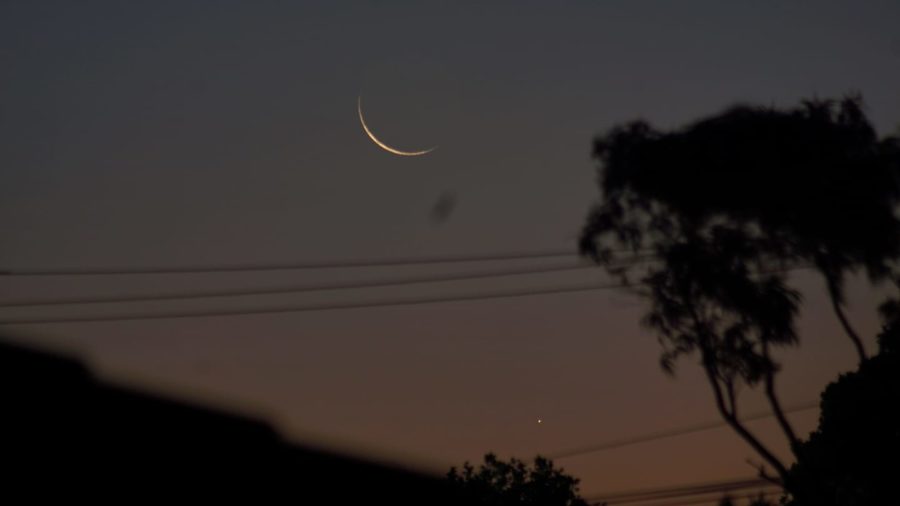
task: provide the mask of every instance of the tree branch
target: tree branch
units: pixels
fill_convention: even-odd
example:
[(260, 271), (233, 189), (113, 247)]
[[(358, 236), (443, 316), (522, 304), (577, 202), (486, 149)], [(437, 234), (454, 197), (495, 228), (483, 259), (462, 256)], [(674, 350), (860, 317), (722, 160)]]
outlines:
[[(717, 408), (728, 425), (734, 430), (764, 459), (774, 468), (783, 482), (788, 483), (788, 468), (742, 424), (736, 415), (736, 403), (733, 385), (728, 386), (730, 409), (726, 406), (721, 384), (716, 373), (715, 360), (710, 349), (706, 331), (697, 314), (696, 309), (689, 297), (684, 297), (684, 302), (688, 310), (700, 346), (702, 365), (713, 391)], [(682, 296), (688, 295), (683, 289)]]
[(759, 464), (755, 462), (748, 458), (746, 461), (750, 466), (757, 470), (759, 477), (777, 486), (784, 487), (784, 483), (780, 480), (772, 476), (767, 473), (763, 464)]
[(775, 374), (776, 370), (770, 358), (768, 344), (764, 342), (763, 347), (764, 356), (771, 366), (766, 372), (764, 380), (765, 384), (765, 394), (767, 398), (778, 423), (789, 442), (792, 453), (798, 458), (797, 452), (800, 442), (786, 417), (775, 390)]
[(842, 306), (841, 295), (837, 280), (832, 273), (820, 268), (825, 278), (833, 310), (840, 322), (844, 330), (852, 342), (858, 354), (860, 363), (867, 359), (867, 355), (861, 339), (851, 325), (844, 312)]
[(714, 373), (704, 363), (704, 369), (714, 393), (717, 408), (728, 425), (734, 430), (765, 460), (774, 468), (783, 482), (787, 482), (788, 475), (788, 471), (785, 465), (754, 436), (726, 406), (720, 385)]

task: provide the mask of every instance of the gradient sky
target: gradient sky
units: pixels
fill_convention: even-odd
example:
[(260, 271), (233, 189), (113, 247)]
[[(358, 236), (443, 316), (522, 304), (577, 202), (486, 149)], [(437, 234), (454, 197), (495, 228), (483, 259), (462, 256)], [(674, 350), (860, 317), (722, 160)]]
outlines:
[[(675, 127), (739, 101), (789, 106), (801, 99), (862, 91), (872, 121), (883, 135), (900, 125), (900, 5), (896, 1), (846, 2), (448, 2), (102, 2), (4, 1), (0, 3), (0, 225), (3, 269), (173, 266), (539, 251), (571, 247), (596, 193), (591, 137), (622, 121), (643, 117), (661, 128)], [(611, 291), (502, 300), (280, 315), (6, 327), (3, 334), (87, 358), (107, 377), (265, 416), (296, 440), (438, 471), (489, 452), (524, 457), (718, 419), (709, 392), (693, 362), (683, 361), (674, 380), (659, 371), (656, 339), (639, 325), (641, 302)], [(750, 476), (752, 451), (726, 428), (557, 461), (581, 479), (584, 493)], [(436, 272), (435, 266), (363, 270), (79, 278), (4, 278), (0, 296), (10, 298), (272, 285), (286, 282), (349, 281)], [(816, 277), (803, 272), (795, 277), (806, 298), (801, 322), (803, 348), (784, 354), (783, 397), (786, 405), (815, 401), (824, 384), (855, 365), (851, 345), (840, 332)], [(492, 281), (221, 301), (96, 307), (91, 315), (138, 309), (259, 307), (276, 302), (348, 301), (549, 286), (604, 279), (603, 273), (577, 272)], [(859, 279), (850, 285), (850, 314), (862, 334), (876, 333), (875, 294)], [(361, 92), (369, 124), (385, 142), (407, 150), (441, 146), (426, 157), (391, 156), (366, 139), (355, 112)], [(456, 196), (456, 207), (443, 224), (431, 220), (431, 209), (444, 193)], [(87, 314), (85, 309), (2, 310), (4, 316)], [(801, 433), (813, 428), (817, 413), (795, 415)], [(452, 266), (440, 272), (552, 262)], [(765, 420), (751, 425), (775, 443), (779, 436)], [(754, 412), (765, 406), (749, 391), (744, 410)]]

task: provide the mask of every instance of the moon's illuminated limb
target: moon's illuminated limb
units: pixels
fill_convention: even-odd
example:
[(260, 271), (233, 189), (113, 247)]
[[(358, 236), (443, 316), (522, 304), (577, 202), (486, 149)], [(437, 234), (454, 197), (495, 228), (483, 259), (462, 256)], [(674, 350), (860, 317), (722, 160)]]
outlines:
[(418, 156), (426, 154), (436, 149), (437, 146), (421, 151), (404, 151), (398, 150), (387, 145), (382, 142), (377, 138), (375, 136), (368, 127), (364, 119), (361, 107), (361, 95), (358, 99), (358, 113), (361, 124), (368, 137), (377, 145), (383, 149), (393, 154), (403, 156)]

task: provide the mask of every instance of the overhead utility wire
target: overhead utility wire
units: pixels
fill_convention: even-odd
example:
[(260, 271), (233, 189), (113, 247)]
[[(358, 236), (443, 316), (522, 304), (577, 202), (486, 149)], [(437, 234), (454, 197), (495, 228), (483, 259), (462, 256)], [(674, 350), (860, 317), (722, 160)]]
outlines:
[[(31, 277), (46, 276), (138, 275), (145, 274), (181, 274), (294, 270), (354, 268), (424, 265), (451, 263), (468, 263), (535, 259), (580, 256), (578, 249), (568, 248), (553, 250), (488, 254), (470, 254), (372, 259), (354, 259), (348, 260), (230, 264), (139, 267), (29, 268), (0, 268), (0, 276)], [(640, 256), (654, 253), (650, 249), (632, 250), (615, 250), (620, 253), (632, 253)]]
[[(555, 459), (561, 459), (628, 446), (663, 439), (714, 429), (727, 425), (725, 421), (716, 421), (685, 427), (614, 440), (585, 447), (576, 448), (548, 454), (548, 458)], [(818, 402), (811, 402), (792, 407), (784, 410), (785, 414), (804, 411), (820, 407)], [(760, 412), (746, 417), (742, 417), (741, 421), (747, 422), (774, 416), (771, 412)]]
[[(338, 290), (361, 289), (484, 279), (513, 276), (528, 275), (570, 271), (596, 268), (595, 264), (584, 261), (573, 264), (500, 270), (487, 270), (407, 277), (338, 283), (308, 284), (294, 284), (260, 288), (178, 291), (144, 294), (127, 294), (92, 296), (76, 296), (53, 298), (41, 298), (0, 301), (0, 307), (48, 306), (135, 302), (208, 298), (219, 298), (245, 296), (299, 293)], [(654, 260), (654, 257), (637, 257), (616, 265), (636, 265)]]
[(63, 297), (52, 299), (25, 299), (6, 301), (0, 301), (0, 307), (44, 306), (156, 301), (204, 298), (216, 298), (259, 295), (283, 294), (386, 287), (445, 282), (473, 280), (568, 271), (595, 268), (592, 264), (579, 263), (575, 264), (478, 272), (456, 273), (367, 281), (300, 285), (294, 284), (263, 288), (212, 290), (204, 290), (127, 295), (113, 295), (86, 297)]
[[(763, 489), (755, 492), (742, 494), (738, 493), (733, 490), (727, 490), (707, 493), (710, 494), (716, 493), (721, 494), (714, 497), (699, 498), (690, 499), (684, 498), (670, 502), (656, 502), (634, 505), (635, 506), (691, 506), (701, 504), (708, 504), (718, 506), (721, 502), (723, 495), (728, 495), (733, 499), (737, 496), (743, 495), (744, 497), (752, 500), (761, 497), (770, 497), (781, 496), (785, 494), (784, 490), (780, 488), (772, 490)], [(602, 502), (592, 503), (593, 506), (601, 506), (607, 504), (610, 506), (615, 506), (616, 502), (606, 503)], [(728, 492), (735, 492), (734, 494), (728, 494)]]
[(168, 274), (238, 272), (316, 269), (355, 268), (360, 267), (381, 267), (434, 264), (536, 259), (569, 256), (578, 256), (578, 251), (574, 249), (475, 255), (454, 255), (414, 257), (387, 259), (371, 259), (270, 263), (261, 263), (156, 267), (63, 268), (33, 269), (0, 269), (0, 276), (82, 276), (107, 275)]
[(415, 297), (391, 299), (370, 302), (324, 303), (305, 305), (292, 305), (272, 306), (255, 309), (231, 309), (196, 311), (169, 311), (136, 313), (106, 316), (40, 317), (0, 318), (0, 325), (24, 325), (58, 323), (76, 323), (145, 320), (172, 319), (207, 317), (256, 315), (265, 314), (294, 313), (315, 311), (338, 310), (421, 305), (450, 302), (470, 301), (582, 292), (622, 288), (620, 283), (612, 284), (592, 284), (550, 288), (468, 294), (453, 296)]
[(442, 296), (392, 299), (369, 302), (329, 303), (295, 306), (273, 306), (255, 309), (232, 309), (197, 311), (171, 311), (140, 313), (105, 316), (59, 317), (25, 317), (6, 319), (0, 318), (0, 325), (23, 325), (61, 323), (75, 323), (170, 319), (205, 317), (254, 315), (263, 314), (294, 313), (314, 311), (339, 310), (432, 304), (438, 303), (483, 300), (569, 293), (625, 288), (629, 286), (621, 283), (567, 286), (544, 289), (529, 289), (503, 292), (467, 294), (456, 296)]
[[(569, 256), (581, 256), (577, 250), (567, 248), (554, 250), (489, 254), (429, 256), (386, 259), (368, 259), (271, 263), (260, 263), (137, 267), (90, 267), (50, 268), (0, 268), (0, 277), (89, 276), (116, 275), (170, 274), (191, 274), (241, 272), (256, 272), (290, 270), (329, 269), (375, 267), (408, 266), (453, 263), (466, 263), (536, 259)], [(620, 253), (629, 253), (642, 257), (656, 257), (656, 253), (651, 249), (644, 248), (637, 250), (626, 249), (613, 251)]]
[(591, 497), (590, 501), (608, 502), (612, 504), (619, 504), (632, 502), (657, 500), (733, 490), (740, 490), (755, 487), (762, 487), (767, 488), (773, 486), (771, 482), (759, 477), (746, 478), (690, 484), (671, 487), (664, 487), (648, 488), (604, 494), (598, 494)]
[[(656, 501), (679, 498), (684, 499), (695, 497), (699, 495), (722, 494), (729, 492), (752, 489), (759, 490), (765, 490), (777, 486), (762, 479), (763, 482), (749, 483), (742, 485), (738, 484), (733, 486), (711, 487), (704, 490), (688, 491), (678, 492), (647, 497), (615, 499), (604, 498), (600, 500), (600, 504), (606, 504), (610, 506), (639, 503), (651, 506), (657, 506), (658, 503), (648, 503), (648, 501)], [(699, 502), (715, 501), (713, 499), (707, 498)]]

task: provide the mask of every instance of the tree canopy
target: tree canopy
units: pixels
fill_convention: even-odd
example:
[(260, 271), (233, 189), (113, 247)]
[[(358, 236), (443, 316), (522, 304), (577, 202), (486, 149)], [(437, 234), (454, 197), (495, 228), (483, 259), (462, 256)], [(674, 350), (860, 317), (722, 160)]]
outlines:
[[(738, 387), (762, 385), (776, 419), (796, 454), (801, 444), (784, 414), (774, 384), (780, 366), (771, 354), (774, 348), (798, 343), (794, 322), (801, 301), (799, 293), (787, 284), (786, 270), (802, 266), (815, 268), (825, 279), (832, 306), (862, 363), (868, 358), (861, 339), (843, 313), (845, 275), (862, 270), (874, 283), (897, 278), (892, 270), (900, 256), (900, 219), (897, 212), (900, 194), (900, 140), (891, 136), (880, 139), (864, 114), (861, 99), (853, 96), (839, 101), (809, 100), (792, 109), (741, 105), (671, 132), (661, 132), (642, 120), (619, 126), (594, 140), (594, 157), (599, 163), (600, 203), (590, 213), (582, 231), (580, 249), (651, 302), (643, 322), (657, 332), (663, 351), (660, 364), (671, 373), (678, 357), (697, 355), (711, 387), (718, 410), (731, 427), (759, 453), (786, 487), (792, 487), (790, 470), (739, 420)], [(649, 254), (657, 261), (641, 262)]]
[(487, 506), (588, 506), (578, 495), (578, 479), (565, 474), (563, 469), (554, 467), (552, 461), (541, 457), (535, 457), (533, 466), (529, 466), (523, 461), (513, 458), (507, 462), (499, 459), (493, 454), (486, 454), (482, 465), (477, 469), (467, 462), (460, 471), (452, 467), (448, 474), (448, 478), (461, 497), (465, 498), (468, 504)]
[(581, 250), (599, 260), (610, 261), (612, 242), (635, 250), (664, 248), (679, 239), (711, 238), (727, 233), (733, 241), (748, 241), (744, 254), (767, 259), (777, 267), (801, 263), (813, 265), (824, 275), (838, 315), (862, 358), (866, 356), (859, 339), (840, 310), (842, 304), (844, 274), (863, 268), (873, 281), (883, 280), (891, 273), (891, 261), (900, 257), (900, 222), (895, 213), (900, 193), (900, 138), (879, 138), (864, 114), (860, 98), (846, 98), (840, 101), (812, 100), (790, 110), (740, 105), (674, 132), (660, 132), (641, 120), (616, 128), (595, 140), (594, 155), (602, 164), (599, 184), (604, 202), (592, 211), (582, 234)]

